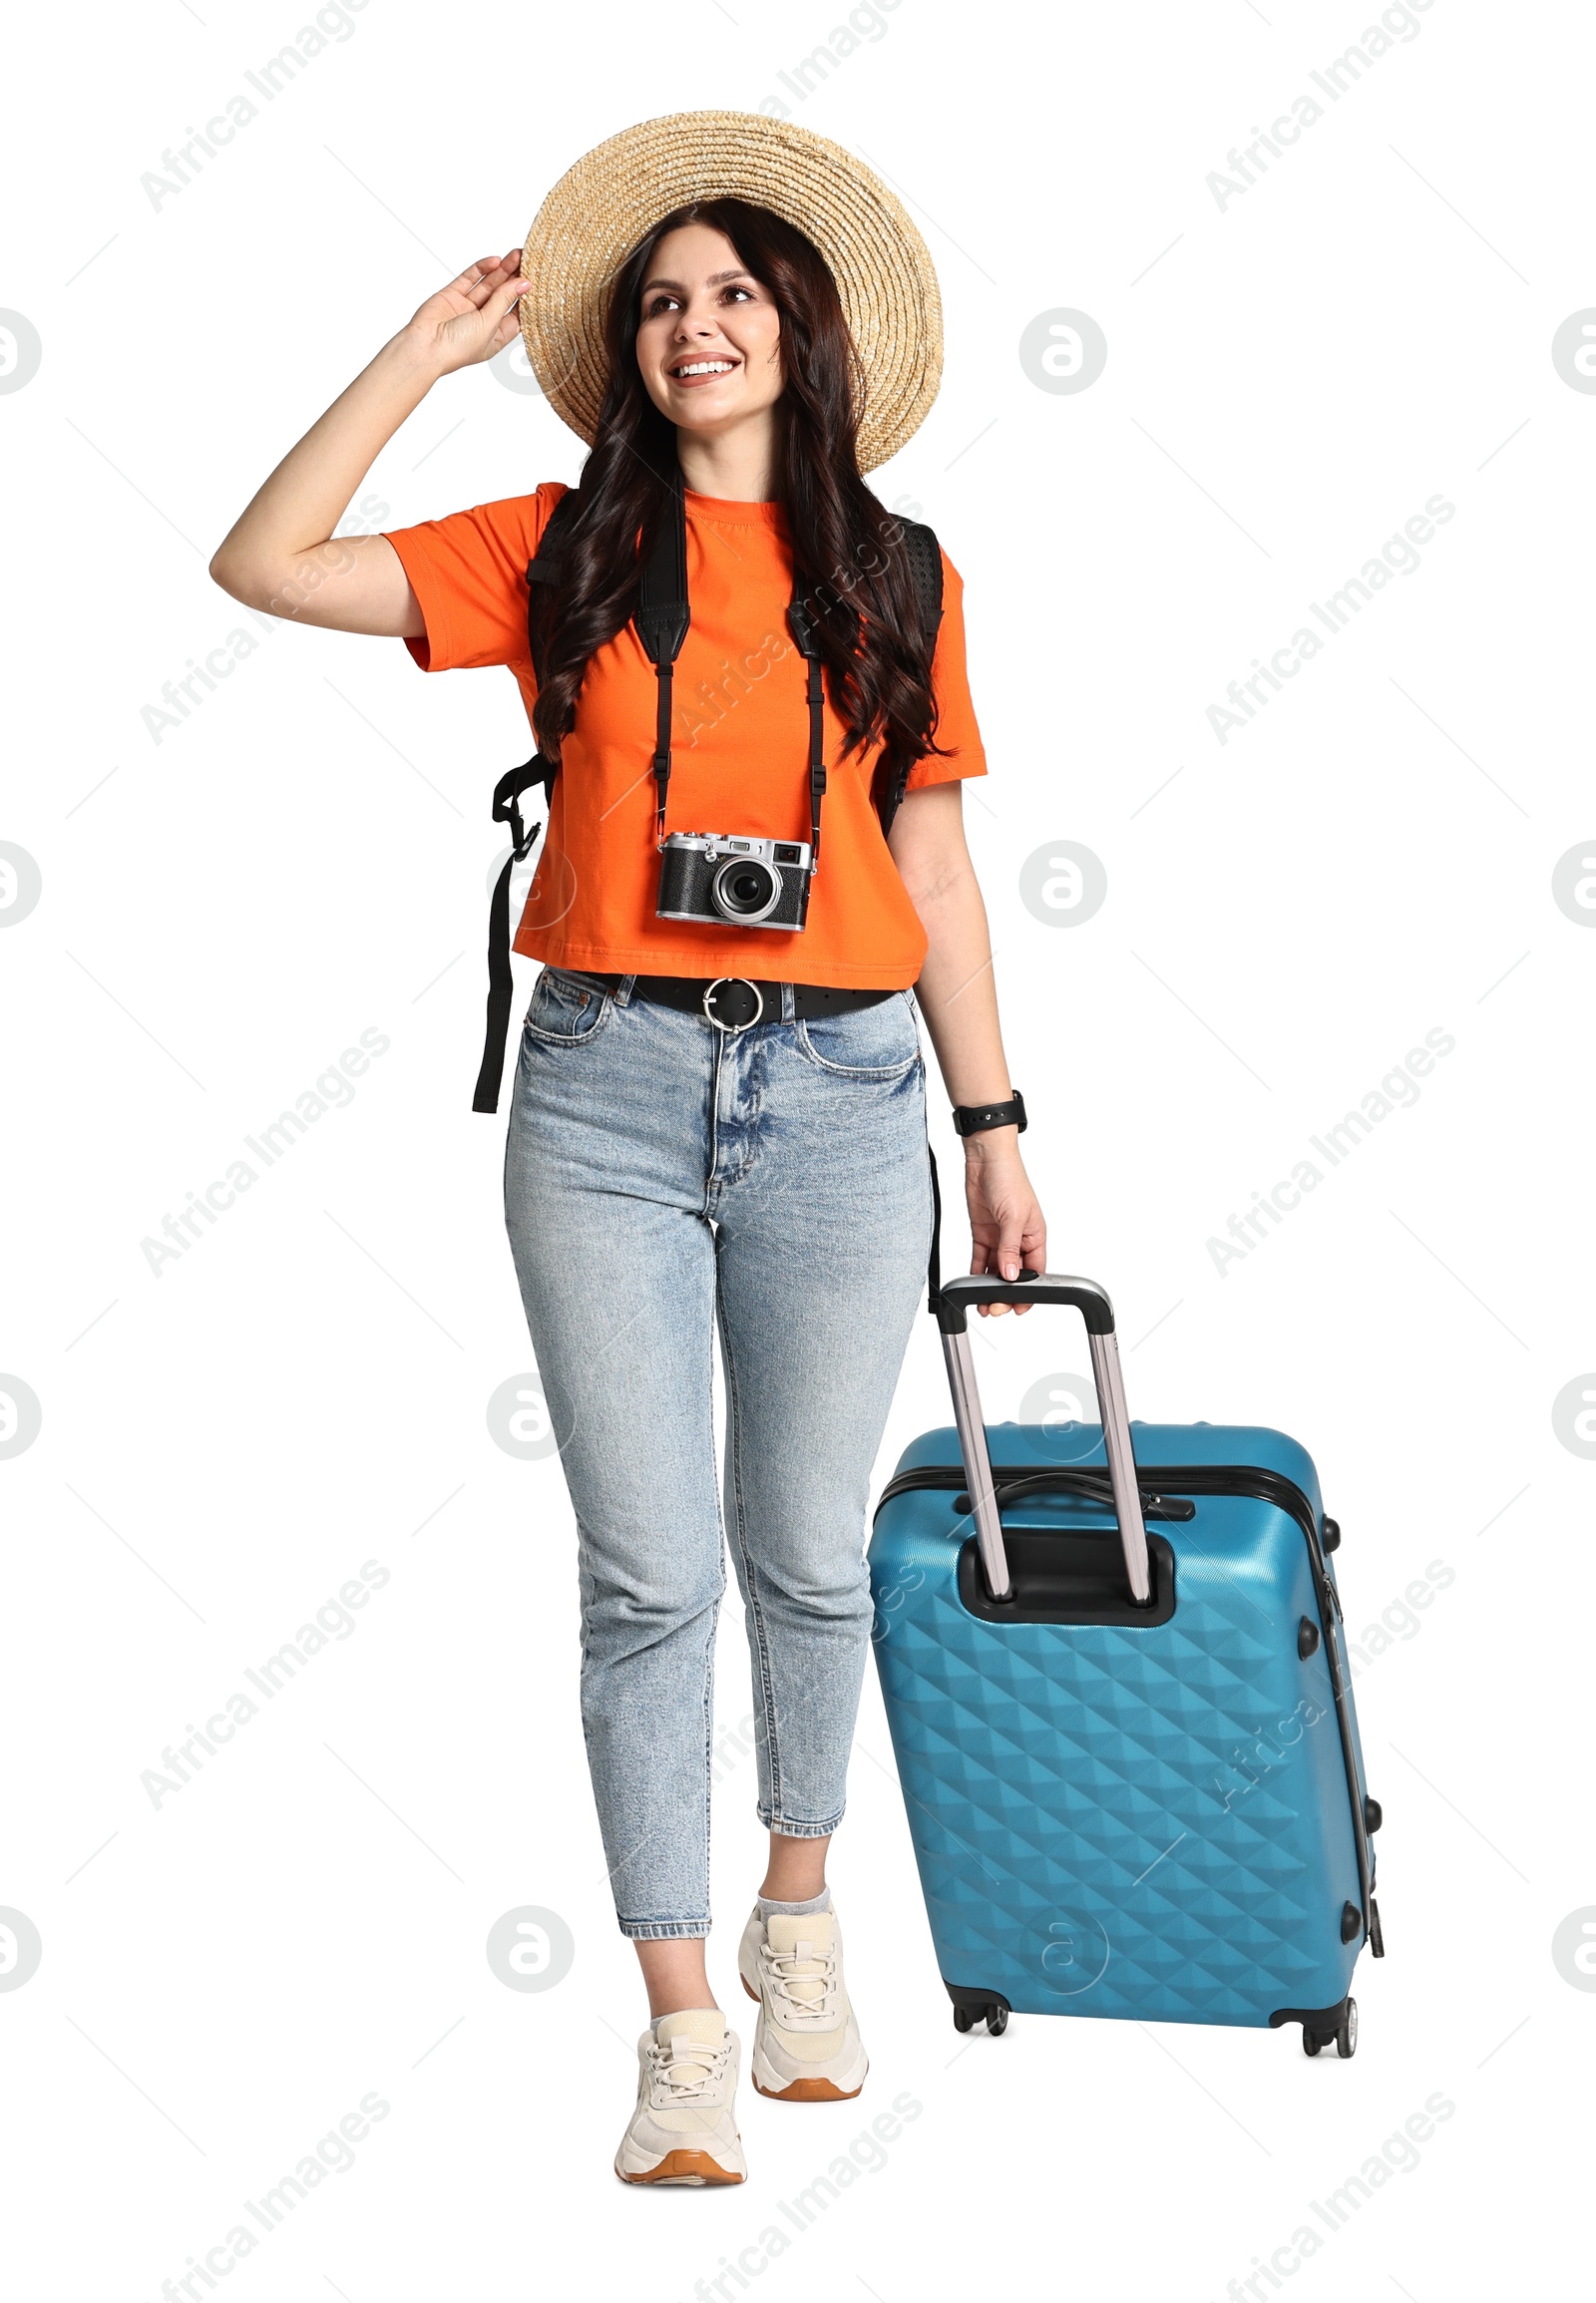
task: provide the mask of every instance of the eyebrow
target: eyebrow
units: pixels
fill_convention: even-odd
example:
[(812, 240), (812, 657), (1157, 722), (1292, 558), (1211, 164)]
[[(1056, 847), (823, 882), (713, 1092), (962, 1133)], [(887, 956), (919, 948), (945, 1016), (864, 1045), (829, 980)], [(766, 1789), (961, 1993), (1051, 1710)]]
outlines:
[[(744, 267), (735, 267), (709, 276), (704, 283), (710, 287), (737, 279), (752, 279), (754, 275)], [(666, 289), (681, 293), (687, 293), (684, 283), (671, 279), (655, 278), (646, 281), (638, 292), (643, 295), (655, 289)]]

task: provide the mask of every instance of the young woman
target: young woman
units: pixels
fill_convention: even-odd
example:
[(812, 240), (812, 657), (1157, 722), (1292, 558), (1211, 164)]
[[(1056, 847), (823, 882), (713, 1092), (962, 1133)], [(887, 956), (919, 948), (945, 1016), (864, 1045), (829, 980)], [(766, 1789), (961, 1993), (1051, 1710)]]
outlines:
[[(742, 1985), (759, 2003), (752, 2062), (759, 2092), (793, 2103), (857, 2095), (867, 2068), (826, 1881), (872, 1620), (863, 1538), (868, 1484), (926, 1274), (933, 1211), (918, 1016), (924, 1016), (963, 1131), (975, 1271), (1044, 1267), (1044, 1223), (1019, 1158), (982, 900), (963, 836), (959, 780), (986, 770), (966, 680), (960, 578), (944, 561), (941, 630), (929, 637), (902, 534), (860, 477), (905, 439), (934, 397), (940, 349), (931, 258), (902, 207), (849, 154), (805, 132), (746, 115), (690, 115), (645, 124), (590, 154), (546, 202), (526, 252), (482, 259), (424, 303), (269, 477), (216, 553), (211, 573), (238, 599), (315, 625), (403, 637), (423, 669), (502, 664), (517, 673), (544, 756), (560, 761), (546, 841), (515, 947), (544, 960), (522, 1034), (506, 1157), (506, 1221), (580, 1534), (583, 1723), (619, 1925), (635, 1943), (649, 1997), (637, 2103), (614, 2163), (630, 2182), (737, 2182), (746, 2171), (733, 2106), (739, 2051), (706, 1977), (712, 1647), (726, 1571), (712, 1441), (712, 1336), (718, 1324), (727, 1397), (724, 1509), (750, 1640), (767, 1870), (738, 1952)], [(332, 540), (373, 459), (441, 376), (498, 354), (514, 337), (517, 307), (542, 383), (593, 447), (547, 579), (526, 574), (567, 491), (557, 484), (389, 536)], [(660, 782), (659, 676), (638, 634), (639, 569), (683, 513), (688, 623), (667, 692), (670, 777)], [(770, 844), (764, 878), (706, 852), (671, 839), (708, 833)], [(811, 737), (821, 702), (824, 837), (811, 875)], [(785, 848), (782, 903), (808, 908), (782, 928), (752, 922)], [(788, 616), (795, 595), (820, 653), (816, 683)], [(902, 772), (909, 788), (885, 838), (876, 802)]]

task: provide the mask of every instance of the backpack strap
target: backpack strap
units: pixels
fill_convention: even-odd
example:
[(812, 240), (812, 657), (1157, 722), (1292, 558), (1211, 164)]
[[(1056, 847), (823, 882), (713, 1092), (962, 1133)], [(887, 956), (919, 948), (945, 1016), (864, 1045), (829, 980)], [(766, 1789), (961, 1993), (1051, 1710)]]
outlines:
[[(920, 616), (921, 627), (928, 665), (933, 657), (943, 612), (944, 576), (941, 548), (934, 530), (923, 524), (902, 519), (899, 525)], [(879, 804), (883, 835), (885, 839), (906, 794), (911, 765), (899, 768), (892, 787)]]
[(570, 488), (553, 511), (541, 537), (537, 551), (526, 572), (529, 588), (528, 616), (529, 648), (539, 686), (543, 685), (544, 673), (543, 647), (533, 606), (537, 594), (533, 587), (552, 588), (563, 582), (571, 535), (582, 512), (580, 489)]
[[(516, 865), (526, 860), (547, 822), (559, 765), (540, 750), (531, 760), (507, 772), (494, 788), (493, 820), (510, 826), (512, 851), (499, 876), (491, 898), (488, 955), (489, 981), (484, 1048), (472, 1106), (476, 1113), (497, 1111), (513, 992), (509, 907), (511, 878)], [(529, 591), (529, 645), (540, 686), (543, 678), (543, 651), (532, 606), (536, 586), (559, 583), (564, 574), (563, 553), (581, 510), (579, 492), (573, 488), (562, 498), (549, 519), (527, 573)], [(523, 794), (538, 784), (544, 788), (544, 817), (528, 830), (519, 807)]]

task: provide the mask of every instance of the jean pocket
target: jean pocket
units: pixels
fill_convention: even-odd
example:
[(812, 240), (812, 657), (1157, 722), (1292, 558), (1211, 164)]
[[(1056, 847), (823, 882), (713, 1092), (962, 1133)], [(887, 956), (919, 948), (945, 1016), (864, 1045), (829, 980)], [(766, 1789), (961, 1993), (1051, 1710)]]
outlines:
[(610, 987), (597, 976), (547, 965), (536, 981), (524, 1026), (526, 1036), (550, 1046), (575, 1046), (596, 1037), (612, 1014), (614, 1003)]
[(908, 991), (898, 991), (865, 1007), (837, 1014), (816, 1016), (796, 1023), (796, 1041), (802, 1053), (823, 1071), (868, 1081), (887, 1081), (907, 1074), (920, 1059), (920, 1040), (913, 998)]

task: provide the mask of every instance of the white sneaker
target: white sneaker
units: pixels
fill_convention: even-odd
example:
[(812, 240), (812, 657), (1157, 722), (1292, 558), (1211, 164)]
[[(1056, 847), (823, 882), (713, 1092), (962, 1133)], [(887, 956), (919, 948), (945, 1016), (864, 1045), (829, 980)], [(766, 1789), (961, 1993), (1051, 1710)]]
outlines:
[(774, 1913), (763, 1922), (756, 1903), (739, 1948), (739, 1971), (745, 1990), (761, 2004), (754, 2039), (752, 2073), (757, 2092), (789, 2102), (834, 2101), (858, 2096), (869, 2066), (844, 1983), (840, 1929), (833, 1911), (797, 1915)]
[(632, 2183), (714, 2184), (742, 2182), (746, 2177), (746, 2164), (734, 2114), (734, 2098), (740, 2049), (720, 2010), (692, 2010), (662, 2016), (638, 2040), (640, 2072), (637, 2105), (613, 2161), (618, 2177)]

